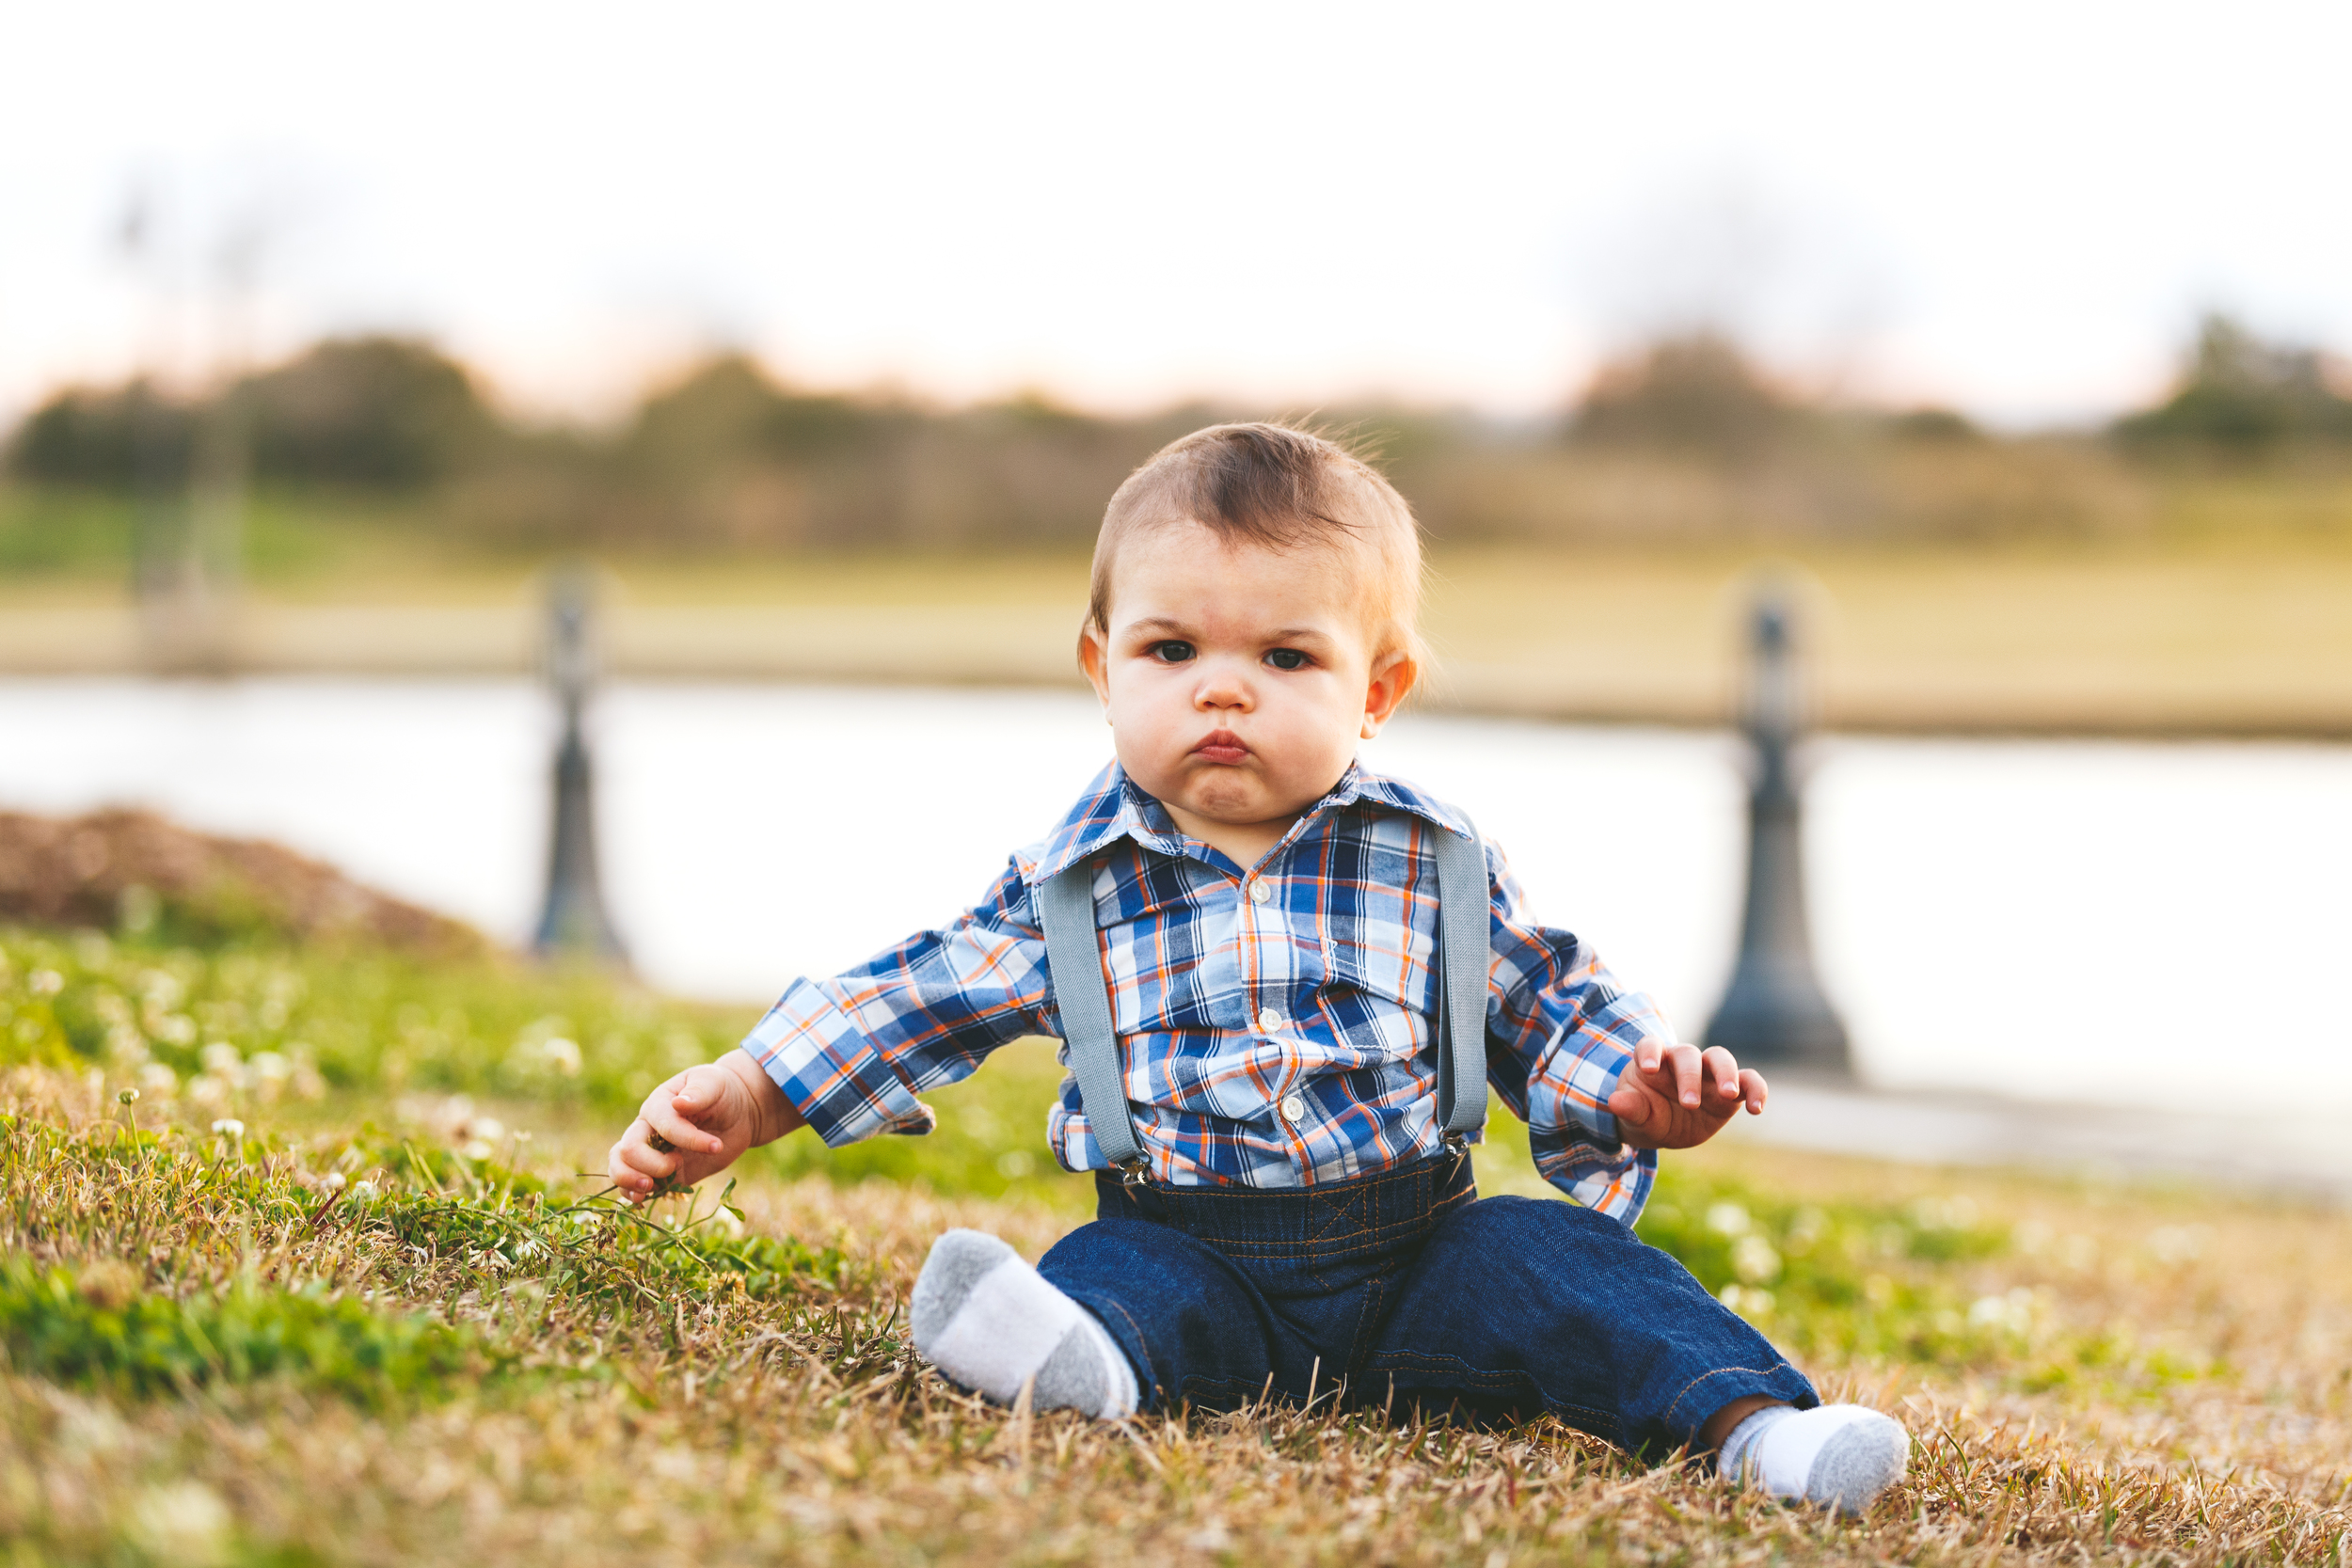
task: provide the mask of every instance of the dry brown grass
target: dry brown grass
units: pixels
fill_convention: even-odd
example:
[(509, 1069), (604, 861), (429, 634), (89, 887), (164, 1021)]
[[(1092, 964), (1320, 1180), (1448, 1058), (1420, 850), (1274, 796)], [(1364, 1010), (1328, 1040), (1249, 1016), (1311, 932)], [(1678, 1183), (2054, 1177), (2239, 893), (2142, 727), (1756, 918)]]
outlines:
[(107, 809), (65, 818), (0, 810), (0, 922), (151, 932), (160, 926), (177, 937), (219, 941), (223, 936), (265, 933), (278, 940), (380, 947), (439, 958), (481, 958), (491, 952), (487, 938), (456, 921), (359, 884), (333, 867), (269, 842), (199, 833), (141, 810)]
[[(0, 1244), (27, 1259), (136, 1269), (151, 1288), (186, 1292), (231, 1276), (365, 1293), (385, 1309), (428, 1307), (526, 1354), (480, 1382), (370, 1410), (286, 1379), (214, 1382), (160, 1399), (10, 1375), (0, 1381), (0, 1528), (22, 1561), (534, 1562), (931, 1561), (1542, 1562), (1560, 1560), (2078, 1562), (2340, 1561), (2346, 1529), (2352, 1251), (2337, 1213), (2160, 1192), (1971, 1177), (1740, 1148), (1697, 1157), (1745, 1180), (1825, 1204), (1856, 1196), (1966, 1199), (2018, 1244), (1972, 1264), (1971, 1287), (2034, 1304), (2010, 1351), (1957, 1367), (1814, 1363), (1823, 1391), (1899, 1411), (1918, 1438), (1910, 1481), (1858, 1523), (1731, 1494), (1689, 1463), (1651, 1467), (1549, 1422), (1483, 1434), (1320, 1406), (1110, 1425), (988, 1407), (930, 1377), (906, 1350), (896, 1317), (928, 1242), (951, 1223), (994, 1227), (1032, 1258), (1076, 1219), (1073, 1210), (949, 1200), (898, 1183), (778, 1182), (738, 1192), (750, 1230), (837, 1246), (840, 1264), (783, 1296), (639, 1276), (621, 1231), (534, 1266), (449, 1238), (420, 1243), (378, 1211), (322, 1202), (348, 1136), (335, 1132), (236, 1150), (197, 1127), (134, 1150), (98, 1084), (26, 1070), (10, 1081)], [(2135, 1348), (2047, 1381), (2041, 1351), (2094, 1330)]]

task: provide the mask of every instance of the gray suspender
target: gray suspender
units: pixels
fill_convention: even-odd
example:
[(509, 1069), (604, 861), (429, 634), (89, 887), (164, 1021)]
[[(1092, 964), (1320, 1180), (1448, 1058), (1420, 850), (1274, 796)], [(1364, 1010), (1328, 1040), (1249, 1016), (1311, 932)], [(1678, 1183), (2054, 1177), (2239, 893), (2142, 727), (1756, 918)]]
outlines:
[(1143, 1156), (1132, 1126), (1095, 922), (1091, 863), (1082, 859), (1039, 886), (1039, 907), (1069, 1060), (1078, 1084), (1089, 1125), (1098, 1145), (1113, 1164), (1132, 1173), (1141, 1168)]
[[(1038, 904), (1068, 1055), (1093, 1136), (1107, 1160), (1138, 1180), (1144, 1168), (1143, 1152), (1133, 1130), (1094, 914), (1092, 864), (1081, 860), (1038, 886)], [(1484, 1123), (1486, 1106), (1485, 1062), (1490, 905), (1484, 852), (1473, 827), (1470, 839), (1439, 828), (1434, 833), (1439, 900), (1439, 1120), (1446, 1143), (1454, 1148)]]
[(1468, 1133), (1484, 1126), (1487, 1105), (1486, 1051), (1490, 937), (1490, 896), (1484, 852), (1473, 824), (1467, 839), (1442, 829), (1437, 830), (1435, 856), (1439, 879), (1439, 948), (1443, 998), (1439, 1025), (1445, 1040), (1440, 1059), (1440, 1114), (1446, 1142), (1458, 1145)]

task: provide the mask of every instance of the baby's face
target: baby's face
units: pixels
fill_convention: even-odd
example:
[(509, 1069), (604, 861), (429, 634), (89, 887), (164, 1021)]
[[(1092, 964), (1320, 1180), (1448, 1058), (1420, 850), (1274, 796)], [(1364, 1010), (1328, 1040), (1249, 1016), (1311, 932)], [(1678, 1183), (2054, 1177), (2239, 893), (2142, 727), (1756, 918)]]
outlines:
[(1136, 784), (1166, 805), (1180, 828), (1249, 866), (1340, 778), (1354, 758), (1359, 739), (1375, 734), (1415, 678), (1411, 659), (1394, 652), (1375, 659), (1357, 563), (1343, 552), (1312, 548), (1280, 551), (1228, 545), (1198, 523), (1180, 522), (1147, 531), (1124, 544), (1112, 579), (1107, 637), (1089, 626), (1081, 638), (1081, 658), (1106, 707), (1120, 761)]

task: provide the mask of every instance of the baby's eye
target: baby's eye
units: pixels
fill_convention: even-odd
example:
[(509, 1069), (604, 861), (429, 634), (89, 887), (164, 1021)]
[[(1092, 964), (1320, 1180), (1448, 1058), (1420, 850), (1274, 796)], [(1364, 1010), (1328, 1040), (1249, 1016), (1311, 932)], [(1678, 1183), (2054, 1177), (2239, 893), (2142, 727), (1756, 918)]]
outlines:
[(1299, 650), (1288, 648), (1278, 648), (1265, 654), (1265, 661), (1278, 670), (1294, 671), (1303, 668), (1308, 662), (1307, 656)]
[(1195, 649), (1188, 641), (1170, 640), (1155, 643), (1149, 649), (1149, 656), (1158, 661), (1170, 664), (1187, 661), (1194, 657)]

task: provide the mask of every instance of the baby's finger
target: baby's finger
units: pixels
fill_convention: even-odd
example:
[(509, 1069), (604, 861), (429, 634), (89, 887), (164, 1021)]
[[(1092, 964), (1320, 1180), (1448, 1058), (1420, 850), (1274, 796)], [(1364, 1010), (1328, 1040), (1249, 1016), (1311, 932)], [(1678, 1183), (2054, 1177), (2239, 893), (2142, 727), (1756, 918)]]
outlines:
[(1733, 1053), (1725, 1048), (1718, 1046), (1706, 1049), (1702, 1058), (1708, 1074), (1713, 1083), (1717, 1099), (1735, 1100), (1740, 1098), (1740, 1070)]
[(1700, 1054), (1696, 1048), (1687, 1044), (1677, 1044), (1667, 1053), (1673, 1065), (1675, 1083), (1675, 1097), (1684, 1107), (1698, 1107), (1701, 1103), (1702, 1064)]
[(1762, 1115), (1769, 1096), (1768, 1085), (1762, 1075), (1755, 1069), (1743, 1069), (1740, 1075), (1740, 1090), (1749, 1115)]
[(1620, 1124), (1621, 1129), (1643, 1130), (1653, 1115), (1653, 1100), (1638, 1087), (1629, 1084), (1622, 1085), (1611, 1094), (1607, 1102), (1608, 1109)]
[(724, 1147), (720, 1138), (704, 1131), (680, 1114), (673, 1102), (675, 1096), (655, 1094), (641, 1111), (639, 1119), (647, 1126), (650, 1133), (665, 1140), (672, 1150), (716, 1153)]
[(615, 1144), (608, 1153), (607, 1169), (609, 1180), (633, 1201), (637, 1201), (651, 1193), (656, 1184), (654, 1179), (637, 1171), (629, 1165), (624, 1156), (625, 1141)]
[(717, 1104), (725, 1089), (727, 1081), (724, 1069), (707, 1064), (688, 1069), (663, 1087), (666, 1093), (659, 1093), (656, 1097), (674, 1106), (681, 1114), (693, 1118)]
[(635, 1124), (615, 1148), (620, 1160), (613, 1168), (616, 1175), (625, 1169), (655, 1180), (666, 1179), (675, 1172), (682, 1159), (678, 1154), (657, 1151), (641, 1134), (644, 1123)]

